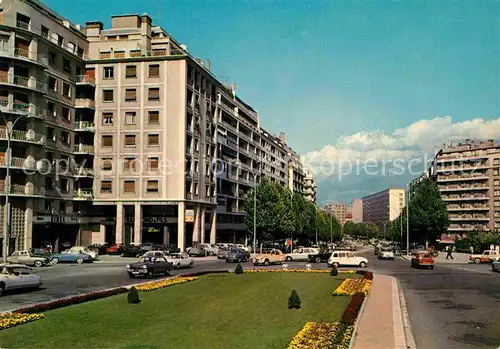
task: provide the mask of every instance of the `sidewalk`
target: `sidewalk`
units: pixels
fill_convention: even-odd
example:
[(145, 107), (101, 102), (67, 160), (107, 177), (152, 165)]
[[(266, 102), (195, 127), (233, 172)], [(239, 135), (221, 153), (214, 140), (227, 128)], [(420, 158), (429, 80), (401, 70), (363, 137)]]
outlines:
[(452, 255), (454, 259), (446, 259), (447, 252), (439, 252), (439, 254), (435, 259), (435, 263), (456, 263), (454, 264), (461, 263), (468, 263), (470, 255), (471, 254), (463, 253), (457, 253), (453, 252)]
[(376, 274), (374, 277), (371, 290), (368, 297), (366, 298), (363, 310), (358, 321), (353, 349), (403, 349), (407, 348), (400, 303), (398, 286), (395, 278), (384, 275)]

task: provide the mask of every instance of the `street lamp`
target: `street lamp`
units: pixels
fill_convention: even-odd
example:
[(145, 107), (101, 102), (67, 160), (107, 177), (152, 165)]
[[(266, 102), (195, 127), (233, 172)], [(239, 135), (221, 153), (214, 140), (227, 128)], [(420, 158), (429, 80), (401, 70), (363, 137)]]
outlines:
[[(290, 212), (293, 216), (293, 189), (291, 189), (290, 192), (290, 206), (291, 204)], [(293, 229), (292, 227), (290, 234), (290, 252), (294, 251), (293, 250)]]
[(4, 232), (3, 243), (3, 262), (7, 264), (7, 258), (9, 249), (11, 212), (10, 207), (9, 196), (11, 188), (10, 171), (10, 165), (12, 156), (11, 141), (12, 133), (16, 124), (21, 118), (25, 117), (23, 114), (14, 119), (9, 129), (8, 121), (3, 113), (1, 113), (2, 117), (5, 122), (6, 126), (5, 130), (7, 138), (7, 151), (6, 178), (7, 184), (6, 182), (5, 201), (6, 223), (6, 228)]
[(407, 208), (406, 212), (407, 220), (406, 225), (407, 232), (406, 251), (407, 255), (409, 252), (409, 216), (410, 210), (409, 212), (410, 196), (410, 185), (408, 184), (407, 183), (406, 188), (407, 204)]
[[(256, 254), (256, 246), (257, 242), (256, 241), (256, 226), (257, 218), (256, 220), (257, 200), (257, 173), (255, 173), (249, 172), (253, 174), (254, 184), (254, 196), (253, 198), (254, 204), (253, 231), (253, 251), (254, 257)], [(257, 163), (259, 167), (259, 173), (261, 176), (261, 159), (260, 157)]]

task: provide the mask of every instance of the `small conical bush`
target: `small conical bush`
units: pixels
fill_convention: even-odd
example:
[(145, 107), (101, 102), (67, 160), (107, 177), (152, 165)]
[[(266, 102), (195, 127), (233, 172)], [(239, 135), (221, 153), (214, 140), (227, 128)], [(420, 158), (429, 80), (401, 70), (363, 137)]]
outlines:
[(243, 268), (240, 263), (238, 263), (235, 269), (235, 274), (243, 274), (244, 272)]
[(330, 276), (336, 276), (338, 275), (338, 271), (336, 267), (332, 267), (330, 274)]
[(139, 296), (138, 291), (133, 285), (129, 290), (127, 298), (129, 304), (136, 304), (140, 303), (140, 299)]
[(288, 299), (288, 309), (300, 309), (301, 307), (301, 301), (299, 296), (295, 289), (293, 290), (292, 291), (290, 296)]

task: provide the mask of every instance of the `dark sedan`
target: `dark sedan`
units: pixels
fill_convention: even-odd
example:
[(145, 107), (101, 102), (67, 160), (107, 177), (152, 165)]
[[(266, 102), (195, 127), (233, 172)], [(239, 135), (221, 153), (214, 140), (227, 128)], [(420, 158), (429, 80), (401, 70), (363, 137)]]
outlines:
[(233, 262), (238, 262), (236, 263), (243, 262), (247, 262), (250, 257), (249, 253), (245, 251), (241, 250), (233, 250), (228, 253), (226, 257), (226, 262), (230, 263)]
[(138, 262), (126, 266), (126, 269), (130, 278), (134, 278), (140, 276), (146, 276), (151, 278), (157, 275), (169, 275), (173, 268), (173, 263), (169, 262), (163, 257), (141, 257)]
[(331, 256), (332, 252), (328, 250), (323, 250), (316, 254), (312, 254), (308, 255), (308, 261), (311, 262), (317, 263), (328, 262), (329, 257)]
[(122, 257), (134, 257), (138, 258), (142, 256), (147, 251), (143, 249), (139, 246), (128, 246), (124, 248), (122, 253), (121, 254)]

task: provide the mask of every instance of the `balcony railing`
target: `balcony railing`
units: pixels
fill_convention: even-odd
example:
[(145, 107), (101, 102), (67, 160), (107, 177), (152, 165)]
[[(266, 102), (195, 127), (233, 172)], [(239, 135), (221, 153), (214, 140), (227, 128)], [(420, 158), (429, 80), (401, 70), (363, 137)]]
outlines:
[[(18, 157), (11, 157), (9, 166), (12, 168), (20, 168), (30, 170), (34, 170), (36, 167), (36, 160), (34, 159), (30, 159)], [(8, 157), (6, 153), (0, 153), (0, 166), (4, 167), (7, 166), (8, 162)]]
[(88, 108), (95, 109), (95, 101), (88, 98), (76, 98), (75, 101), (75, 107), (80, 108)]
[(443, 175), (438, 176), (437, 181), (438, 182), (444, 182), (451, 181), (455, 182), (460, 181), (481, 180), (488, 179), (489, 177), (484, 173), (475, 173), (471, 175), (464, 175), (466, 174), (460, 175), (455, 175), (441, 176)]
[(0, 194), (5, 195), (8, 189), (9, 195), (32, 196), (43, 196), (45, 192), (43, 187), (39, 186), (29, 185), (31, 184), (25, 185), (14, 184), (10, 185), (9, 189), (4, 180), (0, 180)]
[(468, 171), (484, 169), (488, 169), (490, 166), (486, 163), (480, 163), (473, 165), (467, 164), (463, 164), (460, 166), (440, 166), (437, 168), (437, 172), (445, 172), (464, 171)]
[(74, 146), (74, 152), (79, 153), (94, 153), (94, 147), (90, 145), (79, 144)]
[(91, 60), (94, 59), (121, 59), (125, 58), (146, 57), (172, 56), (186, 56), (189, 54), (182, 50), (171, 48), (169, 49), (166, 48), (162, 49), (154, 49), (150, 51), (145, 52), (137, 51), (130, 51), (100, 52), (98, 57), (91, 58), (86, 56), (86, 58)]
[(79, 84), (86, 84), (90, 85), (95, 86), (95, 77), (90, 76), (86, 75), (77, 75), (76, 78), (76, 83)]
[(49, 61), (47, 56), (25, 49), (16, 47), (14, 48), (2, 46), (0, 49), (0, 56), (7, 57), (11, 57), (20, 59), (24, 60), (28, 60), (33, 62), (38, 63), (44, 66), (48, 66)]
[(485, 185), (462, 186), (458, 185), (452, 185), (448, 186), (438, 186), (439, 190), (442, 191), (468, 191), (481, 190), (485, 190), (489, 189), (489, 186)]
[[(16, 130), (12, 130), (10, 136), (12, 140), (17, 141), (21, 141), (39, 144), (44, 145), (46, 142), (45, 136), (34, 132), (30, 130), (31, 131)], [(0, 139), (8, 139), (8, 133), (5, 127), (0, 127)]]
[(46, 119), (49, 111), (38, 108), (33, 104), (25, 103), (9, 103), (8, 100), (0, 100), (0, 111), (5, 113), (9, 113), (22, 114), (29, 118), (33, 117), (35, 118)]
[(75, 125), (75, 130), (78, 131), (92, 131), (92, 133), (95, 129), (95, 125), (93, 122), (81, 121), (77, 121)]
[(93, 198), (93, 190), (91, 189), (79, 189), (74, 192), (74, 197), (75, 199), (88, 200), (92, 200)]
[(38, 91), (43, 93), (47, 93), (47, 84), (45, 83), (29, 77), (9, 74), (5, 72), (0, 72), (0, 83), (14, 85), (27, 88)]
[(77, 166), (75, 171), (75, 175), (78, 176), (87, 177), (92, 176), (94, 175), (94, 171), (93, 168), (87, 168), (79, 166)]

